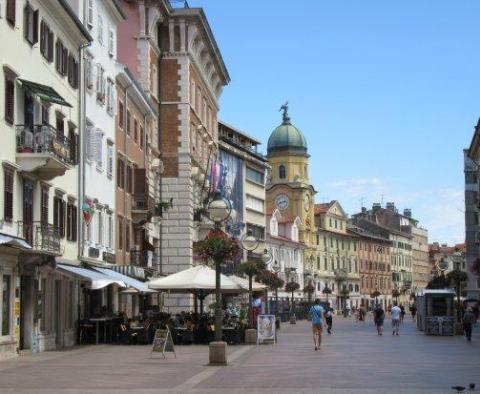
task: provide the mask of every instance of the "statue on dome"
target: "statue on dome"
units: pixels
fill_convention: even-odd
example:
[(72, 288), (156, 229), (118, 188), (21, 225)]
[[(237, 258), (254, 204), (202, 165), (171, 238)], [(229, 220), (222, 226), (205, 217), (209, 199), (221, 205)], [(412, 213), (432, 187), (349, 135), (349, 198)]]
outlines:
[(288, 115), (288, 100), (286, 103), (281, 106), (279, 111), (283, 111), (283, 123), (289, 123), (290, 121), (290, 117)]

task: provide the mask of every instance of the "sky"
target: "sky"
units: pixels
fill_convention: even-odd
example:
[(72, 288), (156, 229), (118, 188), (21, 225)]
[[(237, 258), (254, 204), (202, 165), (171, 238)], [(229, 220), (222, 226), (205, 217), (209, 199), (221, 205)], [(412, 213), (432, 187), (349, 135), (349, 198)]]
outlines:
[(316, 202), (338, 200), (350, 215), (358, 212), (362, 203), (368, 208), (375, 202), (395, 202), (398, 209), (411, 208), (420, 225), (429, 230), (429, 241), (456, 243), (464, 241), (464, 198), (463, 149), (469, 146), (480, 111), (478, 96), (480, 89), (480, 23), (480, 1), (408, 0), (395, 2), (382, 0), (296, 0), (189, 0), (189, 5), (203, 7), (231, 77), (231, 83), (225, 88), (220, 101), (220, 118), (262, 141), (264, 152), (270, 134), (281, 122), (280, 106), (288, 100), (291, 120), (306, 136), (310, 156), (310, 180), (317, 191)]

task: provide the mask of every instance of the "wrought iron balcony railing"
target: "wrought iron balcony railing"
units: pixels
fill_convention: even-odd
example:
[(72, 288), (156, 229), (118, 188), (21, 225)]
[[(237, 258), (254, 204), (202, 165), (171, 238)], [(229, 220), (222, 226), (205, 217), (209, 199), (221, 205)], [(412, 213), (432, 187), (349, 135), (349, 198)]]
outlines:
[(73, 164), (75, 159), (72, 155), (71, 145), (72, 143), (69, 138), (60, 133), (51, 125), (16, 125), (17, 154), (18, 153), (49, 154), (68, 164)]
[(33, 249), (43, 252), (54, 254), (62, 254), (61, 241), (61, 229), (58, 227), (51, 224), (39, 222), (26, 223), (22, 221), (18, 221), (18, 235), (22, 237), (31, 245)]

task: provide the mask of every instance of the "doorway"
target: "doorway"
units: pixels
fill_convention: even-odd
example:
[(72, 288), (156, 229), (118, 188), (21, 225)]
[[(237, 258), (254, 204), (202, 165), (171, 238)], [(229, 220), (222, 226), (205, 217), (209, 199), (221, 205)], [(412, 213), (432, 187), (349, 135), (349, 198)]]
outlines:
[(55, 343), (57, 348), (63, 347), (63, 338), (62, 311), (62, 307), (61, 300), (62, 302), (61, 291), (61, 280), (55, 280), (54, 285), (54, 309), (53, 309), (55, 325)]
[(20, 350), (32, 349), (33, 320), (34, 306), (34, 289), (38, 282), (32, 279), (32, 276), (22, 275), (20, 278), (20, 306), (21, 304), (20, 313), (20, 341), (19, 346)]

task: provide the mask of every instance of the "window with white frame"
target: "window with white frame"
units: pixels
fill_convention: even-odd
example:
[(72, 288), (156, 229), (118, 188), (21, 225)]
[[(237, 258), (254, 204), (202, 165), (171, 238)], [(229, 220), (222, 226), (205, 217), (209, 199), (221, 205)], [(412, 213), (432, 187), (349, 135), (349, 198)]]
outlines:
[(103, 166), (103, 138), (104, 134), (102, 130), (100, 129), (96, 129), (95, 136), (95, 159), (97, 167), (97, 168), (101, 169)]
[(255, 197), (247, 194), (246, 199), (246, 208), (249, 209), (254, 210), (258, 212), (264, 212), (264, 200)]
[(96, 66), (97, 75), (96, 76), (96, 84), (97, 100), (103, 103), (105, 102), (106, 94), (106, 87), (105, 70), (99, 62)]
[(111, 115), (115, 114), (114, 113), (114, 109), (115, 103), (116, 101), (114, 92), (115, 92), (114, 82), (109, 78), (107, 80), (107, 93), (106, 97), (107, 105), (107, 112)]
[(98, 213), (97, 230), (98, 230), (97, 237), (97, 244), (99, 245), (103, 245), (103, 215), (101, 211), (99, 209)]
[(94, 148), (95, 130), (94, 126), (90, 124), (87, 124), (86, 129), (85, 135), (86, 141), (86, 154), (87, 160), (93, 161), (94, 159)]
[(107, 216), (107, 247), (112, 248), (113, 248), (113, 220), (112, 213), (108, 213)]
[(93, 60), (91, 57), (87, 56), (85, 59), (85, 80), (86, 88), (89, 90), (93, 90), (94, 86), (93, 65)]
[(293, 241), (298, 242), (298, 228), (296, 224), (293, 224), (292, 227), (291, 232), (291, 236)]
[(90, 29), (94, 28), (93, 27), (94, 15), (94, 0), (88, 0), (87, 20), (87, 24)]
[(113, 174), (114, 158), (114, 147), (112, 142), (111, 141), (107, 141), (107, 176), (110, 178), (112, 178)]
[(103, 18), (101, 14), (98, 14), (98, 18), (97, 33), (98, 43), (99, 41), (100, 45), (103, 45), (104, 40), (103, 39)]
[(108, 32), (108, 52), (110, 57), (113, 57), (115, 52), (115, 34), (113, 29), (109, 29)]

